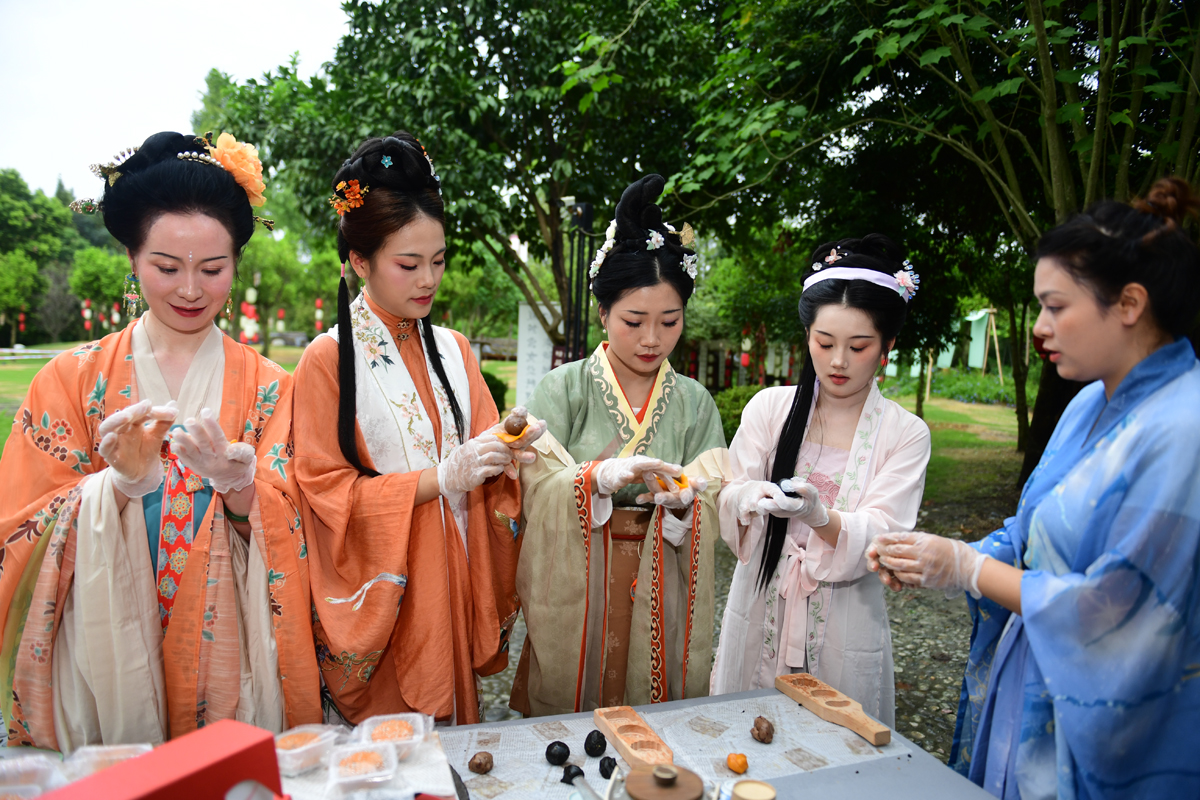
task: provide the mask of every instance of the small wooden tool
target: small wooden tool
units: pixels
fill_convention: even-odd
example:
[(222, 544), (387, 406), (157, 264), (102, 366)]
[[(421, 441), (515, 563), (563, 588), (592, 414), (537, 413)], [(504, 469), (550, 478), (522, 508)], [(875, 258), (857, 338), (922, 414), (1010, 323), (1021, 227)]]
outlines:
[(615, 747), (628, 764), (634, 769), (643, 768), (650, 770), (659, 765), (673, 764), (673, 752), (637, 713), (629, 705), (596, 709), (593, 714), (595, 725)]
[(793, 699), (824, 720), (843, 726), (858, 734), (876, 747), (890, 743), (890, 729), (869, 717), (862, 711), (862, 705), (809, 674), (799, 673), (775, 677), (775, 688)]

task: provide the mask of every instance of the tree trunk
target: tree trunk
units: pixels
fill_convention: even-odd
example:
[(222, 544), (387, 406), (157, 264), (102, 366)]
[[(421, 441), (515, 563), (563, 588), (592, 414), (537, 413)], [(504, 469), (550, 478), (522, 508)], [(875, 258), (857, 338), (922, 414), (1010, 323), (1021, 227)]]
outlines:
[(259, 319), (260, 333), (262, 336), (262, 341), (260, 353), (265, 358), (270, 358), (270, 338), (271, 330), (270, 313), (271, 309), (266, 307), (264, 304), (259, 306)]
[(1029, 424), (1027, 390), (1027, 381), (1028, 367), (1022, 355), (1028, 332), (1026, 328), (1027, 320), (1027, 306), (1022, 305), (1018, 323), (1017, 309), (1010, 296), (1007, 306), (1009, 314), (1010, 332), (1010, 348), (1012, 360), (1012, 373), (1015, 389), (1017, 424), (1017, 449), (1020, 453), (1026, 450), (1029, 434)]
[(1038, 396), (1036, 401), (1027, 439), (1024, 459), (1018, 482), (1022, 487), (1038, 463), (1063, 411), (1084, 384), (1062, 378), (1058, 375), (1056, 366), (1049, 362), (1045, 362), (1039, 385)]
[(915, 414), (918, 418), (924, 419), (924, 407), (926, 396), (926, 374), (929, 367), (927, 360), (922, 357), (919, 371), (916, 397)]

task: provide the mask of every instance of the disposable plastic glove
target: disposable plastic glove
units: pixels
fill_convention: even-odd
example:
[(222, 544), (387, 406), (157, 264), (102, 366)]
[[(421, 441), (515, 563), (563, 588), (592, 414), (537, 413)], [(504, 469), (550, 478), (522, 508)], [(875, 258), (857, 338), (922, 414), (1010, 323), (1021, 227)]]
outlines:
[(888, 568), (882, 566), (879, 561), (879, 536), (875, 536), (868, 547), (866, 552), (868, 571), (877, 572), (880, 581), (891, 590), (897, 592), (901, 591), (905, 587)]
[(950, 592), (970, 591), (974, 597), (979, 597), (978, 577), (986, 556), (963, 542), (923, 532), (880, 534), (873, 543), (879, 564), (889, 570), (901, 583)]
[(163, 481), (164, 473), (160, 458), (161, 445), (177, 413), (173, 403), (166, 406), (153, 406), (148, 399), (111, 414), (101, 424), (98, 432), (101, 438), (98, 451), (112, 470), (114, 488), (130, 498), (142, 497), (156, 490)]
[[(639, 495), (635, 501), (640, 504), (651, 503), (670, 509), (690, 509), (697, 494), (704, 492), (708, 486), (706, 478), (688, 476), (688, 487), (675, 491), (657, 491)], [(643, 476), (645, 482), (648, 487), (659, 488), (656, 474), (648, 473)], [(672, 482), (663, 478), (669, 485), (676, 486)]]
[[(529, 449), (547, 430), (546, 423), (531, 416), (525, 407), (517, 406), (509, 413), (527, 417), (527, 426), (518, 438), (510, 442), (503, 442), (512, 452), (513, 462), (504, 467), (505, 474), (514, 480), (518, 478), (517, 467), (518, 462), (527, 464), (535, 462), (538, 454)], [(503, 420), (491, 429), (495, 433), (503, 432)]]
[[(786, 497), (778, 485), (767, 481), (748, 481), (733, 490), (731, 500), (735, 505), (739, 523), (743, 526), (748, 526), (754, 518), (773, 511), (764, 510), (764, 503), (769, 508), (776, 507), (782, 509), (789, 504), (798, 504), (800, 501)], [(723, 492), (730, 492), (727, 487)]]
[[(829, 524), (828, 511), (820, 501), (818, 489), (798, 476), (780, 481), (780, 488), (785, 493), (791, 492), (797, 494), (797, 498), (786, 498), (789, 502), (785, 505), (772, 499), (764, 502), (764, 510), (777, 516), (792, 518), (796, 518), (813, 528), (821, 527)], [(780, 505), (778, 509), (770, 506)]]
[(604, 460), (593, 469), (592, 475), (597, 494), (601, 496), (610, 496), (622, 488), (636, 482), (644, 482), (647, 473), (656, 472), (676, 477), (682, 473), (682, 468), (678, 465), (669, 464), (659, 459), (643, 456), (631, 456), (623, 458), (613, 458)]
[(439, 491), (443, 496), (456, 501), (464, 494), (481, 485), (488, 479), (501, 473), (513, 461), (513, 453), (506, 444), (498, 439), (493, 428), (453, 449), (438, 465), (437, 472)]
[(210, 409), (205, 408), (200, 411), (200, 419), (190, 418), (185, 421), (184, 428), (175, 430), (172, 434), (172, 451), (183, 465), (209, 481), (214, 491), (219, 494), (244, 489), (254, 481), (257, 464), (256, 452), (250, 444), (238, 442), (231, 443), (226, 440), (225, 435), (215, 415)]

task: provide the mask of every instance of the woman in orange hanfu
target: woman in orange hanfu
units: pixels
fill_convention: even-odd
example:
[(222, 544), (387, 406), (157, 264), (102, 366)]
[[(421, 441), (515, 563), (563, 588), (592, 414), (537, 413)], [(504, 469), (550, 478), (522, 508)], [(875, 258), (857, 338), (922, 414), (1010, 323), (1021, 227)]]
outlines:
[(157, 133), (122, 162), (92, 168), (107, 181), (102, 201), (78, 201), (76, 211), (102, 210), (106, 227), (127, 249), (131, 267), (127, 297), (133, 314), (143, 297), (150, 309), (123, 330), (58, 356), (38, 372), (14, 422), (0, 464), (0, 616), (0, 697), (9, 743), (69, 752), (83, 745), (165, 741), (221, 719), (236, 718), (274, 731), (320, 719), (319, 684), (311, 640), (308, 577), (289, 438), (290, 378), (278, 366), (221, 334), (213, 321), (228, 301), (239, 255), (253, 232), (252, 204), (262, 205), (261, 167), (254, 148), (222, 133), (215, 146), (202, 137)]
[(523, 449), (545, 429), (533, 421), (520, 439), (507, 444), (498, 439), (498, 412), (465, 337), (429, 323), (428, 314), (445, 269), (444, 209), (438, 177), (417, 139), (400, 131), (392, 136), (365, 140), (334, 177), (339, 253), (365, 283), (364, 292), (351, 302), (342, 279), (337, 327), (311, 344), (296, 370), (295, 419), (296, 462), (308, 537), (318, 659), (330, 705), (325, 709), (355, 723), (375, 714), (417, 710), (444, 722), (473, 723), (481, 719), (477, 676), (498, 673), (507, 665), (507, 637), (518, 608), (514, 585), (520, 500), (515, 461), (534, 457)]

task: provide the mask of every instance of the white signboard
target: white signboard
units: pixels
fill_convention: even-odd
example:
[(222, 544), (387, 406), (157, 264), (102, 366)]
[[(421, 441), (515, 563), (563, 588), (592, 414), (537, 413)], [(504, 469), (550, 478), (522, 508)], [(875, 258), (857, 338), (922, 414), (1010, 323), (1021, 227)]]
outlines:
[[(517, 378), (515, 401), (518, 406), (526, 404), (540, 380), (550, 371), (553, 354), (553, 344), (535, 315), (530, 305), (522, 302), (519, 306), (517, 357)], [(543, 314), (549, 317), (549, 311), (543, 308)]]

